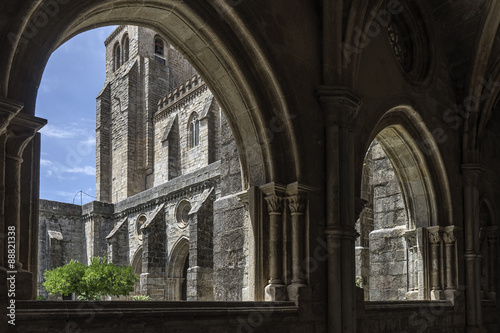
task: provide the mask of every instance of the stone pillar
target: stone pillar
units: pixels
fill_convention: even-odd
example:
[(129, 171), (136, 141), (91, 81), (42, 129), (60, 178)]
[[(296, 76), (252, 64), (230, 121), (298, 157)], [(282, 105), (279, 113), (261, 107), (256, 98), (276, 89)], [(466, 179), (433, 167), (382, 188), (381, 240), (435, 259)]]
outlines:
[(304, 236), (307, 228), (306, 223), (307, 197), (305, 188), (297, 183), (294, 183), (287, 186), (288, 204), (291, 213), (292, 225), (292, 279), (291, 283), (287, 288), (289, 300), (296, 301), (300, 299), (302, 292), (306, 289), (305, 276), (306, 273), (302, 266), (304, 259), (304, 249), (306, 241)]
[(454, 299), (456, 290), (456, 281), (457, 275), (455, 262), (456, 258), (455, 251), (456, 253), (456, 232), (454, 226), (450, 226), (445, 228), (443, 235), (443, 239), (445, 248), (445, 297), (448, 299)]
[(355, 241), (357, 234), (355, 228), (354, 163), (354, 152), (352, 126), (355, 117), (360, 106), (360, 101), (354, 93), (345, 87), (321, 86), (317, 93), (319, 99), (325, 112), (326, 123), (325, 134), (326, 156), (326, 208), (327, 226), (325, 232), (327, 236), (329, 254), (328, 267), (328, 322), (329, 332), (356, 332), (356, 321), (355, 266)]
[(0, 98), (0, 243), (2, 244), (0, 247), (0, 304), (7, 300), (7, 286), (6, 282), (7, 274), (6, 264), (7, 254), (7, 241), (6, 237), (7, 233), (5, 227), (5, 177), (5, 159), (6, 131), (7, 127), (11, 121), (22, 108), (23, 105), (4, 98)]
[(445, 271), (446, 277), (446, 289), (451, 290), (455, 289), (454, 276), (454, 251), (455, 237), (452, 231), (448, 231), (443, 234), (443, 239), (445, 244), (446, 272)]
[(497, 251), (497, 232), (496, 227), (491, 227), (487, 236), (489, 259), (486, 264), (488, 268), (488, 276), (489, 280), (488, 283), (489, 287), (488, 291), (487, 298), (491, 300), (496, 300), (496, 276), (495, 272)]
[(39, 129), (45, 125), (46, 120), (22, 114), (19, 114), (12, 119), (6, 131), (5, 158), (5, 190), (4, 213), (5, 218), (4, 225), (5, 230), (15, 232), (15, 242), (11, 243), (15, 246), (15, 263), (8, 262), (6, 266), (4, 256), (4, 264), (8, 270), (16, 272), (16, 300), (28, 300), (33, 298), (33, 273), (23, 269), (23, 264), (28, 264), (20, 262), (21, 240), (23, 244), (29, 243), (31, 228), (21, 228), (21, 189), (22, 177), (27, 175), (21, 175), (21, 165), (23, 161), (22, 157), (24, 149)]
[(417, 246), (416, 234), (416, 230), (405, 231), (404, 235), (406, 242), (408, 253), (407, 263), (408, 267), (408, 291), (406, 294), (406, 299), (411, 300), (417, 300), (418, 298), (419, 285), (418, 284), (418, 277), (416, 263), (418, 259)]
[(479, 198), (479, 193), (480, 181), (483, 172), (481, 166), (476, 164), (463, 164), (462, 169), (464, 177), (464, 220), (465, 242), (465, 255), (466, 289), (465, 293), (466, 299), (466, 310), (467, 332), (481, 332), (482, 320), (481, 290), (481, 261), (479, 237), (479, 215), (480, 211)]
[(438, 300), (442, 299), (441, 273), (440, 267), (441, 267), (440, 257), (441, 245), (441, 234), (440, 227), (428, 227), (429, 234), (430, 250), (430, 263), (431, 297), (432, 300)]
[(283, 245), (283, 200), (285, 187), (272, 183), (261, 187), (262, 191), (266, 194), (265, 200), (267, 202), (270, 226), (269, 227), (269, 277), (268, 284), (265, 288), (265, 301), (284, 301), (287, 297), (287, 293), (282, 279), (283, 275), (283, 255), (282, 251)]
[(481, 281), (480, 279), (481, 287), (481, 298), (484, 299), (487, 297), (489, 278), (488, 264), (489, 256), (489, 251), (487, 239), (486, 235), (487, 231), (481, 226), (479, 233), (479, 238), (480, 250), (482, 258), (481, 271)]

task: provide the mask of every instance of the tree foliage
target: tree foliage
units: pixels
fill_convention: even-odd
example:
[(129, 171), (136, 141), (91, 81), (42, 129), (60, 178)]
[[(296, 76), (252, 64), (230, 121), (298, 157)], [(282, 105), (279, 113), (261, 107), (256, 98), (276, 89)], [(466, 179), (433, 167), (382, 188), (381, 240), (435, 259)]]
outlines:
[(76, 261), (72, 260), (66, 265), (53, 269), (45, 271), (44, 275), (45, 281), (43, 285), (49, 293), (53, 295), (62, 294), (70, 294), (75, 293), (78, 299), (91, 300), (97, 300), (104, 296), (112, 295), (119, 296), (126, 296), (134, 290), (134, 284), (138, 279), (130, 266), (117, 266), (113, 263), (109, 263), (105, 257), (92, 257), (89, 267)]

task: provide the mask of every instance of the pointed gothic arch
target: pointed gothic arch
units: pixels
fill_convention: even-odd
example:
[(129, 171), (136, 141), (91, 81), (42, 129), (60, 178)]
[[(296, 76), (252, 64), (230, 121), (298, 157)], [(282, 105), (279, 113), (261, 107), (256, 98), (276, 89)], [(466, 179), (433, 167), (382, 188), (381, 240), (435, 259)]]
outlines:
[(128, 33), (125, 33), (122, 40), (123, 51), (123, 55), (122, 57), (123, 61), (121, 62), (125, 63), (129, 60), (130, 52), (130, 41)]
[[(135, 275), (139, 278), (142, 272), (142, 263), (143, 249), (141, 245), (136, 251), (133, 256), (132, 258), (131, 265), (133, 269)], [(141, 294), (141, 291), (140, 280), (139, 280), (135, 283), (134, 288), (134, 294), (137, 295)]]
[(193, 148), (199, 145), (200, 141), (200, 120), (198, 114), (194, 111), (190, 116), (188, 122), (188, 141), (189, 147), (187, 148)]
[[(441, 282), (430, 279), (440, 273), (430, 266), (431, 260), (440, 260), (430, 253), (434, 249), (427, 245), (432, 243), (439, 247), (439, 241), (433, 242), (433, 235), (449, 232), (441, 228), (449, 225), (446, 218), (451, 209), (447, 204), (449, 199), (448, 186), (440, 194), (437, 189), (441, 183), (447, 184), (446, 172), (443, 167), (439, 151), (433, 137), (416, 111), (408, 106), (399, 106), (389, 110), (382, 118), (375, 128), (371, 137), (372, 142), (364, 162), (361, 183), (361, 196), (367, 203), (360, 214), (358, 229), (361, 237), (357, 242), (357, 275), (365, 289), (365, 299), (370, 300), (393, 300), (438, 299), (429, 290), (442, 290)], [(456, 285), (456, 281), (450, 277), (449, 285)], [(376, 147), (381, 147), (372, 155), (368, 156)], [(434, 176), (437, 172), (440, 176), (438, 181)], [(452, 250), (447, 256), (453, 256)]]
[(115, 71), (119, 69), (121, 65), (121, 50), (120, 43), (118, 42), (116, 42), (113, 48), (113, 71)]
[(183, 236), (184, 237), (179, 238), (172, 248), (167, 267), (167, 290), (166, 292), (168, 300), (186, 300), (187, 298), (186, 292), (187, 278), (187, 271), (189, 267), (189, 242), (188, 238)]

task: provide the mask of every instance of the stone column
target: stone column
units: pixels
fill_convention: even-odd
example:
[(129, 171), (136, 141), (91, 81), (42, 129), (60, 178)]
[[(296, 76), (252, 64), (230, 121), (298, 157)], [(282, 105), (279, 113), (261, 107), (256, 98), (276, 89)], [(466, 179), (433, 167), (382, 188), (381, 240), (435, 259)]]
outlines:
[(445, 284), (445, 297), (448, 299), (453, 299), (456, 288), (456, 270), (455, 259), (456, 238), (455, 231), (453, 226), (445, 228), (445, 232), (443, 234), (443, 238), (445, 249), (445, 277), (446, 275)]
[(418, 279), (416, 266), (417, 254), (416, 230), (410, 230), (404, 233), (404, 235), (408, 251), (408, 257), (407, 261), (408, 269), (408, 279), (409, 277), (408, 286), (408, 291), (406, 294), (406, 299), (411, 300), (418, 300)]
[(274, 184), (263, 185), (261, 188), (266, 195), (265, 199), (267, 203), (270, 224), (269, 229), (269, 281), (265, 288), (265, 301), (284, 301), (287, 297), (286, 289), (282, 280), (283, 274), (283, 255), (282, 251), (283, 245), (283, 198), (285, 187)]
[(0, 247), (0, 303), (7, 299), (7, 286), (6, 282), (7, 274), (6, 264), (7, 252), (7, 239), (5, 238), (7, 234), (5, 227), (5, 179), (5, 156), (6, 134), (6, 130), (11, 121), (19, 112), (22, 109), (23, 105), (4, 98), (0, 98), (0, 243), (2, 244)]
[(495, 288), (496, 280), (496, 276), (495, 272), (497, 251), (497, 232), (496, 227), (492, 227), (489, 232), (487, 236), (489, 255), (489, 259), (487, 263), (485, 263), (488, 267), (489, 288), (487, 298), (491, 300), (496, 300), (496, 286)]
[(328, 267), (328, 322), (329, 332), (356, 332), (355, 255), (355, 241), (357, 234), (355, 227), (354, 164), (354, 153), (352, 125), (360, 105), (360, 100), (352, 91), (344, 87), (328, 86), (321, 86), (317, 93), (325, 113), (326, 177), (326, 208), (327, 226), (325, 232), (327, 236), (329, 254)]
[(116, 264), (120, 264), (117, 261), (118, 247), (117, 242), (118, 244), (117, 237), (109, 237), (111, 238), (107, 238), (108, 248), (108, 258), (109, 262)]
[(292, 282), (287, 288), (289, 299), (293, 301), (299, 300), (299, 290), (305, 286), (304, 279), (304, 273), (301, 268), (301, 264), (304, 258), (304, 246), (305, 240), (304, 236), (305, 226), (305, 213), (307, 201), (304, 195), (296, 194), (288, 198), (289, 208), (291, 213), (292, 221)]
[(432, 300), (438, 300), (442, 299), (442, 289), (440, 276), (441, 274), (440, 268), (441, 264), (440, 260), (441, 240), (441, 234), (440, 227), (428, 227), (429, 234), (430, 250), (430, 263), (431, 297)]
[(5, 200), (4, 204), (5, 218), (5, 228), (8, 230), (15, 230), (15, 263), (11, 264), (10, 262), (6, 265), (9, 271), (16, 271), (16, 299), (21, 300), (30, 300), (33, 296), (32, 292), (33, 284), (33, 274), (23, 269), (23, 264), (20, 260), (21, 240), (25, 243), (29, 242), (30, 237), (31, 227), (27, 230), (21, 229), (21, 177), (26, 176), (21, 174), (22, 155), (25, 147), (34, 136), (39, 129), (45, 125), (46, 120), (22, 114), (19, 114), (12, 119), (7, 129), (5, 152)]
[(481, 265), (481, 281), (480, 279), (481, 287), (481, 298), (483, 299), (487, 298), (489, 278), (489, 250), (488, 243), (486, 235), (487, 232), (484, 227), (480, 227), (479, 233), (479, 237), (480, 251), (482, 260)]
[(479, 214), (480, 210), (479, 199), (479, 193), (480, 181), (483, 172), (481, 166), (476, 164), (463, 164), (462, 169), (464, 177), (464, 220), (465, 242), (465, 255), (466, 289), (465, 293), (466, 299), (466, 310), (467, 332), (480, 332), (482, 324), (481, 283), (481, 261), (479, 237)]

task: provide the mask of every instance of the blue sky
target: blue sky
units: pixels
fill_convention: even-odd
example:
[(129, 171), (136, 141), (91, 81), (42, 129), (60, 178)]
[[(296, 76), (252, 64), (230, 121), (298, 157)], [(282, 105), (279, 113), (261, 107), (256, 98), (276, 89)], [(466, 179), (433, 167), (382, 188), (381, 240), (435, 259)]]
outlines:
[[(45, 69), (38, 93), (35, 115), (49, 120), (47, 124), (42, 130), (40, 184), (40, 198), (72, 203), (79, 190), (95, 197), (95, 123), (96, 97), (105, 84), (105, 51), (104, 40), (116, 27), (105, 27), (86, 32), (74, 37), (56, 50), (51, 56)], [(83, 203), (90, 202), (93, 198), (83, 195)], [(80, 205), (80, 194), (74, 201)]]

